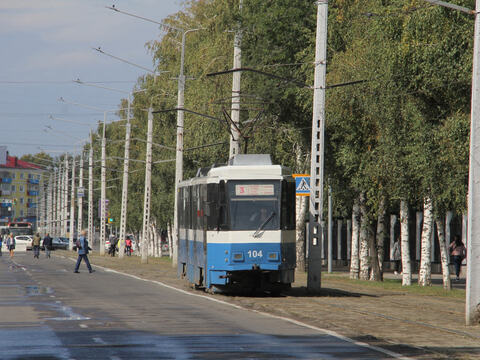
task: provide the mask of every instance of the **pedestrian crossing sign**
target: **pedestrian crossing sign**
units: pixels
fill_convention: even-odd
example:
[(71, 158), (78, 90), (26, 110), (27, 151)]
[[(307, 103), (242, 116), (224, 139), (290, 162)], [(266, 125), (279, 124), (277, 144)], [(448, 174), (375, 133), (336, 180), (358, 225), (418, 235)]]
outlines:
[(291, 175), (295, 178), (296, 188), (296, 196), (309, 196), (310, 194), (310, 175), (306, 174), (295, 174)]

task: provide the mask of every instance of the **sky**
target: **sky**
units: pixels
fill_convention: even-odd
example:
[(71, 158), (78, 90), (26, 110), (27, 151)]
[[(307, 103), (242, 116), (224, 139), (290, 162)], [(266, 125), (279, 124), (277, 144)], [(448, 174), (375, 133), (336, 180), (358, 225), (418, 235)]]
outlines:
[[(120, 10), (160, 22), (168, 16), (182, 10), (182, 0), (0, 0), (0, 145), (6, 145), (10, 155), (20, 157), (25, 154), (34, 154), (44, 151), (55, 157), (66, 152), (77, 153), (87, 140), (90, 130), (96, 128), (98, 121), (103, 119), (103, 111), (117, 109), (122, 98), (132, 91), (139, 76), (145, 75), (146, 71), (104, 55), (92, 49), (100, 47), (103, 51), (152, 70), (154, 65), (145, 45), (148, 41), (161, 39), (163, 34), (158, 25), (119, 13), (105, 8), (113, 5)], [(76, 79), (119, 90), (113, 91), (74, 83)], [(113, 114), (109, 114), (107, 120), (119, 119)], [(87, 105), (96, 109), (85, 108), (71, 103)]]

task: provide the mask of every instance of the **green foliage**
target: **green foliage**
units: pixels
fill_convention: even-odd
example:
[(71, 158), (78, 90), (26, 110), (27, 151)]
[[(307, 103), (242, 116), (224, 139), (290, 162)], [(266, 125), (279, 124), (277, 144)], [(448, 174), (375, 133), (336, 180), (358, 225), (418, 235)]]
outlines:
[[(371, 215), (375, 214), (381, 197), (387, 196), (393, 205), (400, 199), (408, 199), (410, 204), (420, 206), (427, 195), (433, 198), (439, 211), (465, 209), (468, 169), (468, 148), (473, 19), (467, 15), (416, 0), (335, 0), (329, 4), (327, 85), (366, 80), (360, 84), (327, 90), (326, 119), (325, 174), (333, 190), (337, 215), (348, 215), (355, 194), (365, 191)], [(185, 3), (184, 10), (164, 19), (165, 24), (184, 29), (199, 29), (186, 35), (185, 60), (186, 89), (184, 108), (218, 118), (214, 120), (186, 112), (184, 128), (184, 178), (194, 176), (198, 168), (227, 161), (229, 136), (226, 114), (230, 114), (232, 90), (231, 75), (206, 76), (232, 67), (234, 31), (242, 27), (242, 66), (262, 71), (294, 82), (250, 72), (242, 72), (242, 131), (249, 132), (241, 147), (252, 153), (270, 153), (276, 163), (289, 166), (296, 172), (308, 172), (311, 130), (314, 62), (316, 26), (316, 7), (314, 2), (298, 0), (244, 0), (241, 12), (238, 0), (193, 0)], [(146, 109), (150, 106), (163, 112), (155, 113), (154, 142), (170, 148), (154, 147), (153, 161), (174, 159), (176, 142), (177, 96), (182, 34), (174, 29), (167, 29), (160, 41), (151, 41), (147, 46), (162, 75), (140, 77), (135, 88), (147, 90), (134, 94), (130, 159), (145, 159), (145, 142), (147, 122)], [(172, 222), (174, 197), (174, 162), (153, 164), (152, 183), (152, 214), (161, 228)], [(139, 230), (142, 224), (144, 163), (130, 162), (128, 222), (130, 230)], [(107, 126), (107, 154), (123, 157), (124, 123)], [(120, 220), (121, 178), (108, 183), (113, 188), (108, 191), (111, 216)], [(121, 177), (122, 160), (108, 159), (108, 179)], [(99, 161), (101, 125), (95, 135), (94, 147), (95, 159)], [(458, 0), (458, 4), (473, 8), (473, 0)], [(97, 179), (101, 170), (97, 166), (95, 170)], [(118, 111), (123, 119), (126, 115), (124, 111)], [(126, 100), (118, 107), (125, 108)]]

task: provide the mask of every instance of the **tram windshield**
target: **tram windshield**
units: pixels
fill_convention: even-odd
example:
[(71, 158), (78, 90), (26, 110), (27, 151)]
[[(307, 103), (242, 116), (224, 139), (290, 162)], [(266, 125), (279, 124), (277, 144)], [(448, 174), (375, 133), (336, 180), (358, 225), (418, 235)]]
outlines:
[(280, 181), (273, 181), (256, 180), (252, 181), (228, 181), (229, 208), (230, 230), (278, 230), (280, 227)]

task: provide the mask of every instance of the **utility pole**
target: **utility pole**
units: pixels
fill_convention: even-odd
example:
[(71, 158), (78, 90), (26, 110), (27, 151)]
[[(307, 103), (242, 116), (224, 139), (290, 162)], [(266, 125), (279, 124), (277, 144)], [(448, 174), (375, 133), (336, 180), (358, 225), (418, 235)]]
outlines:
[(103, 130), (101, 156), (101, 189), (100, 224), (100, 255), (104, 256), (105, 252), (106, 224), (105, 225), (106, 218), (106, 112), (104, 112), (104, 119)]
[(56, 176), (55, 183), (55, 203), (56, 205), (55, 222), (54, 226), (55, 230), (55, 235), (57, 236), (61, 236), (60, 224), (61, 212), (60, 213), (61, 205), (61, 199), (60, 195), (61, 191), (61, 181), (60, 183), (62, 176), (62, 166), (60, 163), (58, 169)]
[(55, 172), (52, 174), (51, 172), (48, 180), (47, 193), (47, 233), (51, 235), (52, 234), (53, 208), (52, 203), (53, 205), (53, 184)]
[(316, 2), (317, 6), (317, 23), (316, 40), (315, 63), (313, 109), (312, 130), (311, 153), (311, 170), (309, 216), (309, 248), (308, 265), (307, 288), (309, 292), (318, 292), (321, 287), (321, 253), (323, 237), (323, 185), (324, 163), (324, 138), (325, 116), (326, 57), (327, 41), (328, 0), (320, 0)]
[(150, 224), (150, 211), (151, 189), (151, 177), (152, 155), (153, 129), (153, 116), (152, 109), (150, 106), (148, 113), (148, 128), (147, 133), (146, 156), (145, 185), (144, 201), (143, 222), (142, 234), (141, 251), (141, 263), (148, 263), (148, 245), (147, 241), (148, 235), (148, 228)]
[(332, 232), (333, 228), (332, 209), (332, 199), (331, 188), (332, 187), (328, 186), (328, 228), (327, 232), (328, 250), (328, 273), (332, 273), (333, 269), (333, 245)]
[(480, 8), (480, 0), (476, 0), (474, 39), (473, 62), (472, 89), (471, 119), (470, 136), (470, 154), (468, 200), (467, 260), (466, 281), (466, 325), (480, 324), (480, 214), (480, 184), (478, 180), (480, 179), (480, 173), (478, 144), (480, 144), (480, 133), (477, 131), (480, 124), (480, 18), (479, 14)]
[(91, 131), (91, 143), (89, 151), (89, 178), (88, 187), (89, 185), (88, 194), (88, 239), (93, 246), (94, 242), (94, 233), (93, 210), (93, 135)]
[[(240, 142), (239, 144), (240, 134), (238, 131), (240, 120), (241, 76), (241, 71), (233, 71), (232, 92), (231, 118), (233, 122), (230, 127), (231, 131), (229, 159), (240, 153)], [(242, 33), (241, 24), (239, 23), (234, 36), (234, 54), (233, 69), (241, 69), (241, 51)], [(239, 0), (239, 9), (242, 10), (243, 0)]]
[(184, 60), (186, 31), (182, 35), (181, 61), (180, 64), (180, 72), (178, 80), (178, 87), (177, 108), (179, 109), (177, 112), (177, 128), (176, 151), (176, 161), (175, 184), (174, 215), (173, 251), (172, 266), (176, 267), (178, 263), (178, 203), (177, 197), (178, 193), (178, 185), (183, 179), (183, 145), (184, 141), (183, 137), (184, 119), (184, 98), (185, 81), (184, 70)]
[(67, 236), (68, 228), (68, 191), (69, 187), (68, 183), (69, 163), (67, 155), (65, 159), (64, 184), (63, 195), (63, 227), (63, 232), (64, 236)]
[(122, 192), (121, 215), (120, 220), (119, 255), (119, 259), (124, 257), (125, 242), (126, 234), (127, 208), (128, 204), (128, 186), (129, 156), (130, 136), (131, 130), (130, 117), (131, 97), (129, 93), (128, 98), (126, 131), (125, 138), (124, 161), (123, 181), (122, 186)]
[(73, 249), (73, 244), (75, 228), (74, 224), (75, 222), (75, 167), (75, 159), (73, 154), (72, 159), (72, 168), (71, 177), (72, 175), (71, 184), (70, 205), (69, 224), (70, 222), (69, 231), (69, 250), (72, 251)]
[[(83, 193), (81, 197), (79, 197), (77, 193), (75, 195), (77, 198), (78, 209), (77, 230), (77, 237), (78, 239), (80, 235), (82, 230), (83, 220)], [(79, 189), (83, 189), (82, 190), (84, 194), (83, 185), (83, 176), (84, 172), (83, 163), (83, 150), (80, 155), (79, 170)], [(87, 240), (91, 241), (90, 239)]]

